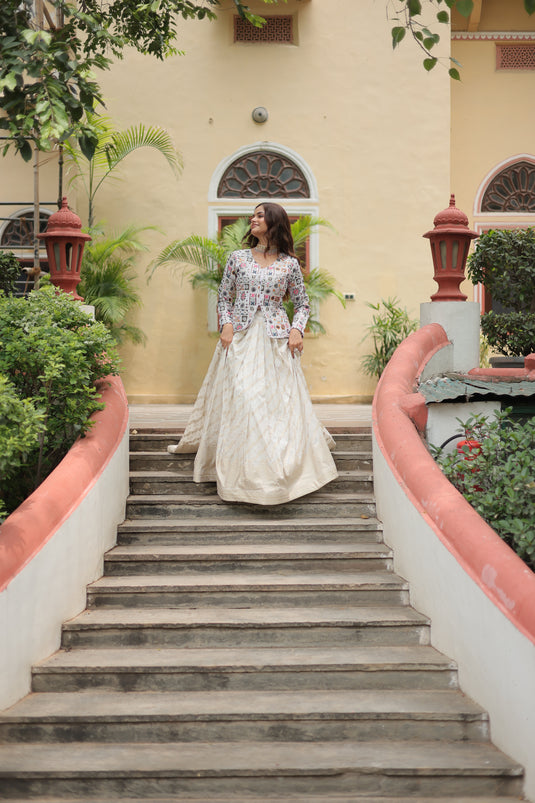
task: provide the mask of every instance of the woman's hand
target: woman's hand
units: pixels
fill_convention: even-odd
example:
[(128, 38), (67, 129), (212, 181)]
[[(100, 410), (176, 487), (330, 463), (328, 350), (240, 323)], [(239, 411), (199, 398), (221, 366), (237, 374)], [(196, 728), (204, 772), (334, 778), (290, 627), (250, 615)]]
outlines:
[(220, 340), (222, 345), (224, 349), (228, 349), (233, 339), (233, 327), (232, 323), (226, 323), (222, 328), (220, 335)]
[(298, 351), (300, 354), (303, 350), (303, 338), (299, 330), (292, 328), (289, 335), (288, 345), (293, 359), (295, 355), (295, 351)]

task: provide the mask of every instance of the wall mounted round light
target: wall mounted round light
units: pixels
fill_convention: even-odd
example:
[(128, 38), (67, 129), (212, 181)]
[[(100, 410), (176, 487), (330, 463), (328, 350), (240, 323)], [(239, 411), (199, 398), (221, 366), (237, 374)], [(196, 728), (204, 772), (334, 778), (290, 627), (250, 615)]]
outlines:
[(261, 106), (255, 108), (252, 112), (252, 116), (253, 120), (257, 123), (263, 123), (267, 121), (268, 117), (268, 112), (266, 108)]

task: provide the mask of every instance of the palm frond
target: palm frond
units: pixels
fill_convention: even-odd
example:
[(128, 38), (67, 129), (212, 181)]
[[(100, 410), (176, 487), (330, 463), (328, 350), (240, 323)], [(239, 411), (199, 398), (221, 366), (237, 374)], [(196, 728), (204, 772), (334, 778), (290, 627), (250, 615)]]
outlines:
[(234, 251), (243, 248), (243, 242), (249, 226), (249, 222), (248, 218), (240, 218), (234, 222), (224, 227), (219, 237), (219, 243), (224, 248), (227, 253), (227, 257)]
[(158, 126), (146, 126), (142, 123), (136, 126), (132, 126), (123, 131), (114, 131), (109, 142), (103, 148), (107, 164), (108, 171), (114, 170), (122, 160), (131, 153), (139, 148), (148, 147), (156, 149), (166, 160), (174, 172), (179, 175), (183, 166), (181, 157), (175, 148), (171, 137), (167, 130)]
[(226, 263), (227, 251), (220, 243), (209, 238), (198, 235), (191, 235), (182, 240), (177, 240), (167, 245), (158, 255), (149, 267), (149, 281), (157, 267), (166, 266), (183, 269), (187, 266), (195, 268), (202, 273), (207, 273), (211, 274), (217, 271), (218, 267), (222, 271)]
[(314, 228), (318, 226), (324, 226), (333, 229), (332, 225), (327, 220), (323, 218), (311, 215), (303, 215), (291, 224), (291, 229), (294, 242), (294, 246), (296, 249), (305, 243)]
[(336, 279), (326, 271), (319, 268), (315, 268), (308, 273), (304, 278), (306, 290), (310, 300), (321, 302), (331, 295), (335, 296), (345, 308), (345, 299), (341, 292), (335, 289)]
[[(132, 258), (137, 253), (149, 251), (148, 246), (140, 240), (139, 236), (142, 232), (150, 230), (158, 230), (157, 227), (149, 226), (139, 226), (131, 225), (118, 233), (105, 237), (94, 237), (92, 241), (86, 245), (84, 253), (84, 262), (90, 261), (97, 263), (102, 263), (113, 255), (117, 251)], [(91, 230), (94, 235), (96, 230)]]

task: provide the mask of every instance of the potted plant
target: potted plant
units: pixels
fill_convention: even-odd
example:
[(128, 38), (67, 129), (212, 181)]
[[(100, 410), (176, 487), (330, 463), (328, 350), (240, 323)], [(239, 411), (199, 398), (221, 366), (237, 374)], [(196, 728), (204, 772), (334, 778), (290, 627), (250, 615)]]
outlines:
[(535, 351), (535, 229), (491, 230), (481, 235), (468, 262), (468, 275), (473, 284), (482, 283), (491, 296), (493, 309), (483, 314), (481, 321), (481, 328), (489, 346), (507, 358), (490, 358), (494, 366), (506, 363), (511, 365), (511, 358), (516, 358), (514, 363), (523, 366), (525, 356)]

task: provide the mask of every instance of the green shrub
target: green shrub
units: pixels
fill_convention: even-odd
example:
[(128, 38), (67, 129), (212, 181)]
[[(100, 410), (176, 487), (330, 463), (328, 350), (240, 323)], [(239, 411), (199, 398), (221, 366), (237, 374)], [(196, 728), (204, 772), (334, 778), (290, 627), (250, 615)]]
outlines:
[(435, 447), (431, 448), (444, 474), (463, 495), (479, 514), (513, 549), (530, 567), (535, 570), (535, 482), (532, 469), (535, 464), (535, 418), (523, 423), (511, 421), (508, 410), (497, 414), (495, 421), (480, 415), (474, 416), (461, 425), (468, 439), (477, 440), (481, 445), (481, 453), (477, 455), (457, 452), (445, 455)]
[[(69, 294), (59, 293), (52, 286), (29, 294), (28, 299), (0, 296), (0, 371), (10, 382), (9, 388), (23, 402), (29, 402), (37, 412), (44, 426), (14, 477), (0, 477), (0, 497), (11, 512), (55, 468), (79, 435), (85, 434), (91, 426), (90, 415), (102, 407), (95, 382), (110, 374), (117, 374), (118, 360), (113, 339), (103, 324), (92, 322)], [(0, 454), (7, 454), (8, 444), (0, 432)]]
[(505, 356), (525, 356), (535, 351), (535, 228), (506, 230), (490, 230), (479, 237), (473, 254), (469, 257), (467, 273), (473, 284), (482, 283), (490, 293), (493, 305), (501, 305), (504, 311), (491, 311), (484, 314), (481, 320), (481, 328), (490, 346)]
[[(30, 453), (36, 451), (39, 446), (39, 436), (45, 428), (43, 414), (38, 412), (30, 399), (20, 399), (14, 387), (5, 376), (0, 374), (0, 475), (3, 483), (12, 479), (26, 462)], [(5, 516), (7, 511), (0, 497), (0, 520)]]
[(21, 266), (17, 258), (13, 252), (0, 251), (0, 291), (3, 291), (8, 294), (14, 292), (16, 281), (21, 272)]
[(527, 356), (535, 351), (535, 313), (521, 312), (497, 313), (490, 311), (481, 317), (481, 330), (490, 345), (500, 353), (507, 356)]

